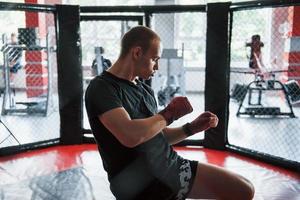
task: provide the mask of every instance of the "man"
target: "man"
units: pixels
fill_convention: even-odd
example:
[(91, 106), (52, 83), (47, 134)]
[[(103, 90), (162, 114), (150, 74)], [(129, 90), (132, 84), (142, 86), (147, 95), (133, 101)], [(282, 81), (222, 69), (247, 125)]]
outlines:
[(126, 200), (154, 200), (195, 198), (248, 199), (252, 199), (254, 191), (251, 183), (238, 175), (217, 167), (210, 165), (188, 160), (181, 157), (174, 151), (171, 145), (176, 143), (195, 133), (217, 126), (218, 120), (217, 116), (210, 112), (204, 112), (191, 122), (186, 124), (182, 127), (174, 128), (166, 127), (175, 120), (191, 112), (192, 108), (186, 97), (175, 97), (166, 108), (158, 113), (155, 98), (152, 89), (138, 79), (150, 79), (158, 68), (158, 62), (161, 52), (160, 39), (158, 35), (150, 29), (142, 26), (137, 26), (128, 31), (123, 37), (121, 43), (121, 51), (118, 59), (109, 69), (93, 79), (87, 89), (85, 98), (87, 111), (91, 127), (97, 143), (104, 167), (107, 172), (111, 190), (117, 199)]
[(92, 75), (95, 76), (101, 74), (101, 72), (107, 70), (112, 64), (110, 60), (105, 58), (104, 59), (103, 53), (104, 55), (104, 48), (102, 47), (95, 47), (95, 58), (92, 63)]
[(256, 34), (251, 37), (251, 41), (250, 43), (246, 43), (246, 47), (250, 47), (251, 50), (250, 51), (249, 66), (250, 68), (255, 70), (258, 71), (263, 67), (264, 67), (263, 61), (262, 60), (262, 56), (261, 49), (264, 45), (264, 44), (260, 39), (260, 35)]

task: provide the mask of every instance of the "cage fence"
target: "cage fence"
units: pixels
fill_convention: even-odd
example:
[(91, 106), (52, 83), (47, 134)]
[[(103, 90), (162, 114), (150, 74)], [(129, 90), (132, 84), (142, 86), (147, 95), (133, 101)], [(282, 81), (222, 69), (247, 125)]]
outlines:
[[(87, 86), (92, 78), (100, 74), (105, 70), (110, 67), (113, 62), (115, 62), (119, 55), (120, 49), (120, 45), (121, 37), (131, 28), (138, 25), (138, 21), (130, 21), (122, 20), (118, 21), (114, 20), (101, 20), (91, 19), (91, 20), (80, 21), (81, 36), (82, 54), (83, 85), (83, 91), (85, 91)], [(84, 112), (83, 123), (85, 129), (90, 129), (86, 112), (85, 107), (84, 108)]]
[(6, 29), (1, 29), (1, 35), (2, 39), (1, 44), (1, 75), (0, 79), (1, 87), (1, 117), (2, 125), (8, 127), (0, 135), (0, 148), (37, 142), (58, 138), (59, 136), (59, 122), (58, 103), (57, 86), (56, 35), (54, 17), (53, 13), (26, 11), (6, 10), (8, 11), (0, 11), (0, 24), (6, 24)]
[[(174, 122), (171, 126), (173, 127), (180, 126), (187, 122), (189, 122), (198, 116), (202, 112), (204, 111), (204, 95), (205, 73), (205, 64), (206, 20), (206, 14), (199, 12), (182, 12), (178, 13), (154, 13), (152, 20), (152, 28), (160, 35), (162, 42), (162, 54), (159, 63), (159, 68), (152, 80), (152, 87), (156, 96), (158, 105), (158, 109), (163, 109), (170, 101), (174, 96), (187, 96), (191, 103), (194, 109), (192, 113), (185, 116)], [(203, 139), (204, 137), (203, 133), (199, 133), (189, 138), (190, 139)]]
[[(183, 95), (188, 97), (192, 103), (195, 111), (191, 114), (173, 124), (173, 126), (177, 126), (188, 121), (197, 116), (199, 112), (203, 112), (204, 106), (205, 61), (206, 21), (206, 14), (199, 12), (182, 12), (178, 13), (172, 12), (170, 13), (153, 13), (151, 16), (151, 28), (157, 32), (161, 38), (163, 46), (162, 55), (159, 61), (159, 70), (152, 79), (151, 84), (157, 98), (158, 109), (161, 109), (168, 104), (171, 99), (175, 96)], [(100, 57), (104, 62), (107, 58), (112, 64), (117, 59), (120, 49), (120, 40), (124, 33), (134, 26), (139, 24), (133, 21), (115, 21), (91, 20), (82, 20), (80, 24), (81, 29), (82, 51), (83, 86), (85, 90), (90, 80), (96, 75), (101, 73), (106, 68), (96, 64)], [(87, 121), (86, 111), (84, 111), (84, 128), (89, 129), (88, 119)], [(197, 139), (203, 138), (203, 133), (201, 136), (197, 135), (194, 137)]]
[(229, 144), (257, 151), (293, 161), (300, 161), (299, 141), (298, 132), (300, 125), (299, 121), (300, 111), (300, 89), (299, 85), (300, 81), (300, 70), (299, 66), (300, 60), (299, 32), (300, 28), (299, 20), (296, 20), (295, 16), (299, 12), (300, 6), (288, 6), (284, 7), (264, 8), (234, 11), (232, 17), (230, 72), (230, 101), (229, 105), (230, 111), (228, 130), (228, 140)]

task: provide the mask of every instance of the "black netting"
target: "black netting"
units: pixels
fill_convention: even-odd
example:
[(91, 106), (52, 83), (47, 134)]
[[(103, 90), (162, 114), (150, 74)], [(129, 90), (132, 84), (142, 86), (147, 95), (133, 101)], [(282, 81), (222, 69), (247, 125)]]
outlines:
[[(159, 69), (153, 78), (152, 83), (152, 87), (156, 95), (159, 109), (163, 109), (174, 96), (187, 96), (191, 103), (194, 109), (194, 112), (174, 122), (171, 126), (179, 126), (196, 118), (204, 109), (204, 94), (205, 76), (206, 24), (206, 14), (198, 12), (182, 12), (184, 13), (153, 14), (152, 27), (161, 36), (163, 47), (162, 55), (159, 64)], [(204, 135), (202, 132), (201, 134), (197, 134), (189, 139), (203, 139)]]
[[(101, 74), (101, 72), (111, 66), (112, 63), (115, 62), (119, 55), (120, 49), (120, 42), (121, 38), (127, 30), (128, 31), (131, 27), (138, 25), (138, 21), (115, 21), (95, 20), (91, 19), (86, 21), (81, 21), (80, 26), (81, 30), (82, 50), (82, 59), (83, 81), (84, 92), (91, 79), (97, 75)], [(84, 110), (84, 128), (88, 129), (90, 128), (86, 114), (85, 108)]]
[(3, 124), (0, 124), (0, 147), (8, 147), (21, 144), (26, 144), (59, 138), (59, 123), (58, 102), (56, 74), (57, 74), (56, 49), (56, 36), (54, 22), (54, 14), (50, 13), (26, 11), (18, 11), (10, 10), (0, 12), (0, 21), (2, 28), (0, 32), (2, 40), (0, 45), (1, 50), (0, 63), (0, 84), (1, 92), (0, 105), (1, 114), (0, 118)]
[(299, 12), (299, 7), (290, 6), (290, 7), (267, 8), (233, 11), (231, 47), (230, 74), (230, 115), (228, 133), (228, 143), (238, 146), (294, 161), (300, 161), (298, 129), (300, 128), (299, 118), (300, 114), (299, 99), (300, 100), (299, 86), (300, 78), (300, 70), (299, 66), (300, 60), (299, 20), (296, 20)]

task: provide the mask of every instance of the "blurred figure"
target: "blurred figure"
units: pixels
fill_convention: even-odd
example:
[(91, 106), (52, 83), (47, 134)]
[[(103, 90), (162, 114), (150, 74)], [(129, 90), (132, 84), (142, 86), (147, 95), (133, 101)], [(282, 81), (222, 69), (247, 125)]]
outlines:
[(16, 33), (11, 33), (11, 42), (9, 43), (10, 47), (10, 48), (8, 51), (8, 65), (10, 68), (10, 79), (13, 80), (15, 75), (22, 66), (21, 64), (22, 54), (22, 49), (18, 46), (18, 42)]
[(264, 45), (264, 44), (260, 39), (260, 35), (256, 34), (257, 35), (253, 35), (251, 39), (251, 42), (247, 43), (246, 42), (246, 47), (250, 47), (251, 48), (250, 52), (249, 65), (250, 68), (256, 70), (256, 71), (260, 71), (261, 68), (265, 66), (264, 65), (262, 61), (262, 56), (261, 49)]
[(107, 70), (112, 64), (110, 60), (105, 58), (104, 59), (103, 53), (104, 55), (104, 48), (102, 47), (95, 47), (95, 59), (93, 60), (92, 67), (92, 75), (95, 76), (101, 74), (102, 72)]

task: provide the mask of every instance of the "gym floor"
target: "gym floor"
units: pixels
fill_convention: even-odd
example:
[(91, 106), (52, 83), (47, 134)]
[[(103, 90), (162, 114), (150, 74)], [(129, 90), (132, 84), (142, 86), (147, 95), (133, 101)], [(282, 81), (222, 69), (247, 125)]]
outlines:
[[(29, 199), (34, 200), (41, 199), (84, 200), (95, 199), (104, 200), (115, 199), (109, 190), (109, 186), (96, 145), (92, 144), (87, 144), (83, 145), (61, 146), (52, 147), (0, 158), (0, 199), (5, 200), (16, 200), (20, 199), (25, 200)], [(295, 172), (290, 171), (251, 159), (229, 152), (200, 148), (177, 147), (176, 151), (184, 157), (196, 160), (202, 162), (214, 164), (235, 172), (251, 180), (256, 189), (255, 200), (300, 200), (300, 175)]]

